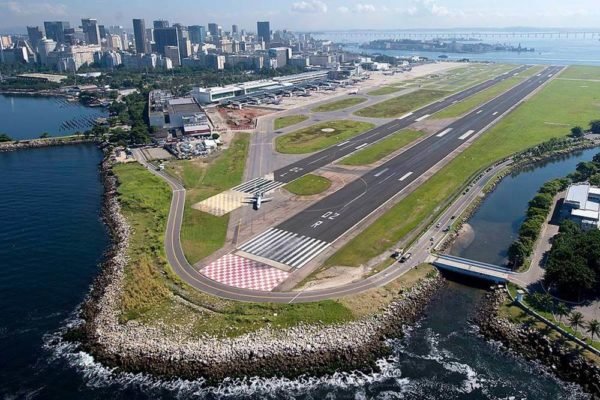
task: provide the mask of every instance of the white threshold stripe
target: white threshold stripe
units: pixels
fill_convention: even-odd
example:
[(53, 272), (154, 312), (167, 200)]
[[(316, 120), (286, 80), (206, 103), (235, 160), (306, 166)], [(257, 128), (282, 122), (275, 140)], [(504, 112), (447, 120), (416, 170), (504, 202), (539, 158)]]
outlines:
[(406, 118), (414, 114), (412, 113), (414, 112), (410, 112), (398, 118), (397, 119), (397, 120), (401, 120)]
[(498, 111), (497, 111), (492, 114), (494, 116), (498, 114)]
[(376, 177), (379, 177), (380, 176), (389, 170), (389, 168), (386, 168), (384, 169), (379, 172), (373, 175)]
[(442, 137), (446, 135), (448, 133), (454, 129), (452, 128), (448, 128), (443, 131), (437, 134), (436, 137)]
[(306, 248), (313, 244), (313, 243), (318, 242), (318, 239), (310, 238), (309, 239), (309, 240), (304, 241), (296, 250), (296, 251), (287, 256), (281, 260), (282, 263), (288, 265), (290, 261), (296, 258), (298, 254), (302, 254)]
[(314, 258), (320, 253), (327, 247), (329, 246), (329, 243), (323, 242), (321, 242), (319, 246), (313, 250), (313, 252), (306, 254), (305, 257), (301, 258), (295, 262), (293, 266), (298, 269), (302, 267), (312, 259)]
[(399, 177), (399, 181), (403, 181), (405, 180), (413, 174), (413, 172), (408, 172), (410, 173), (407, 173), (400, 178)]
[(417, 122), (423, 121), (424, 120), (430, 116), (431, 115), (427, 114), (423, 116), (416, 119), (414, 120)]
[(285, 236), (288, 232), (280, 230), (274, 228), (273, 231), (266, 235), (263, 235), (258, 237), (246, 245), (242, 246), (241, 250), (248, 252), (252, 252), (259, 251), (268, 246), (273, 242), (281, 239), (281, 237)]
[(474, 130), (470, 130), (466, 132), (466, 133), (459, 137), (459, 140), (464, 140), (468, 138), (470, 136), (475, 132)]
[(358, 150), (368, 145), (368, 143), (365, 143), (355, 148), (357, 150)]
[(344, 142), (343, 142), (337, 145), (337, 147), (340, 147), (350, 142), (351, 141), (346, 141)]
[(327, 244), (326, 242), (323, 242), (319, 240), (315, 239), (315, 241), (310, 242), (310, 245), (302, 250), (302, 251), (296, 253), (293, 258), (290, 259), (286, 264), (291, 266), (296, 267), (297, 263), (303, 259), (305, 255), (309, 255), (314, 253), (315, 249), (315, 247), (317, 247), (324, 243)]

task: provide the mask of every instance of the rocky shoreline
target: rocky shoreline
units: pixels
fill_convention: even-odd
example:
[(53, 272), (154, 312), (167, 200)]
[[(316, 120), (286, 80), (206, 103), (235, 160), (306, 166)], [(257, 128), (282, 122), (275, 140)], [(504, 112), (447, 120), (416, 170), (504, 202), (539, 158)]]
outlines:
[(97, 138), (87, 138), (83, 137), (79, 138), (71, 137), (62, 137), (58, 138), (34, 139), (1, 143), (0, 144), (0, 152), (6, 152), (27, 149), (51, 147), (55, 146), (72, 145), (87, 143), (101, 143)]
[(215, 383), (227, 378), (250, 376), (278, 376), (293, 377), (305, 374), (319, 375), (341, 370), (364, 369), (376, 369), (375, 361), (390, 352), (385, 339), (400, 335), (403, 327), (416, 322), (431, 299), (445, 282), (439, 274), (424, 280), (407, 291), (399, 293), (396, 299), (379, 314), (348, 323), (327, 326), (315, 325), (303, 325), (283, 330), (265, 329), (233, 338), (219, 338), (207, 336), (197, 339), (191, 339), (174, 330), (169, 331), (142, 325), (134, 321), (122, 325), (119, 321), (120, 299), (124, 270), (127, 263), (127, 252), (130, 228), (122, 214), (116, 194), (117, 182), (107, 157), (101, 167), (105, 188), (104, 217), (112, 235), (113, 243), (102, 269), (81, 309), (82, 324), (65, 335), (68, 340), (78, 339), (81, 349), (89, 353), (99, 362), (126, 372), (143, 372), (168, 378), (204, 379)]
[(487, 294), (479, 308), (474, 321), (479, 328), (481, 333), (487, 338), (501, 342), (504, 346), (525, 359), (539, 361), (555, 375), (565, 381), (578, 384), (595, 399), (600, 399), (600, 367), (585, 359), (577, 352), (558, 340), (552, 340), (537, 329), (516, 325), (498, 315), (499, 306), (507, 301), (507, 295), (505, 290), (496, 289)]

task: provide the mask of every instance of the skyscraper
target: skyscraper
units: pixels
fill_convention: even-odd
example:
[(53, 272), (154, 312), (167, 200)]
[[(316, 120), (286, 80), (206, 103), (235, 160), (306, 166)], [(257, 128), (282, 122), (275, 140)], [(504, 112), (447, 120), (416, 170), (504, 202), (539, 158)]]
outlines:
[(232, 24), (232, 36), (236, 37), (239, 34), (238, 25), (234, 24), (233, 26)]
[(133, 19), (134, 38), (135, 42), (135, 49), (138, 54), (147, 53), (146, 49), (146, 45), (147, 41), (145, 23), (144, 19)]
[(186, 58), (191, 56), (189, 49), (189, 35), (187, 26), (177, 23), (172, 25), (177, 31), (178, 40), (179, 44), (179, 53), (181, 58)]
[(197, 44), (204, 43), (206, 40), (206, 30), (204, 26), (194, 25), (195, 26), (190, 26), (188, 27), (189, 37), (191, 41), (193, 44)]
[(37, 49), (38, 44), (44, 36), (43, 32), (41, 30), (38, 26), (27, 26), (28, 37), (31, 44), (34, 49)]
[(264, 41), (267, 45), (270, 41), (270, 22), (266, 21), (260, 21), (258, 22), (257, 23), (257, 33), (258, 39)]
[(85, 35), (88, 44), (100, 44), (101, 40), (99, 28), (98, 24), (96, 19), (85, 18), (87, 19), (82, 19), (82, 29)]
[(64, 30), (70, 28), (70, 23), (66, 21), (45, 21), (44, 26), (47, 38), (51, 39), (60, 44), (65, 42), (65, 37)]
[(210, 34), (213, 38), (218, 38), (219, 36), (219, 28), (218, 24), (214, 23), (209, 23), (208, 26), (208, 30)]
[(153, 28), (155, 29), (168, 28), (169, 26), (169, 22), (165, 20), (157, 20), (153, 21)]
[(176, 28), (159, 28), (154, 30), (154, 39), (156, 46), (156, 52), (165, 56), (165, 46), (176, 46), (178, 49), (179, 47), (178, 33)]

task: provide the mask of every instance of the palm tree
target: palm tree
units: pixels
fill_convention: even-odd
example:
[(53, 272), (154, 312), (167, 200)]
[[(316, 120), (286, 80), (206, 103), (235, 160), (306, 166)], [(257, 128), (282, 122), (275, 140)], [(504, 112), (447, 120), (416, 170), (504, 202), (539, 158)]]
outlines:
[(558, 317), (560, 323), (561, 321), (562, 323), (562, 318), (569, 315), (569, 310), (567, 306), (562, 302), (559, 302), (556, 307), (555, 312)]
[(576, 311), (570, 314), (569, 319), (569, 325), (577, 332), (579, 328), (583, 326), (583, 316), (580, 312)]
[(589, 321), (587, 324), (586, 330), (590, 335), (593, 341), (595, 336), (596, 336), (600, 337), (600, 323), (599, 321), (594, 319), (594, 320)]

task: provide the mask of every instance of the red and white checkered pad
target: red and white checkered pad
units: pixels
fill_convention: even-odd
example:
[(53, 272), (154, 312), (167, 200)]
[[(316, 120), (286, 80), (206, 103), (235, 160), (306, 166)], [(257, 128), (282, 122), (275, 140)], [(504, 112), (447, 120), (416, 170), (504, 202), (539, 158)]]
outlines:
[(231, 254), (228, 254), (201, 269), (200, 272), (209, 278), (218, 282), (231, 286), (241, 288), (264, 291), (270, 291), (286, 279), (289, 275), (289, 273), (261, 263)]

